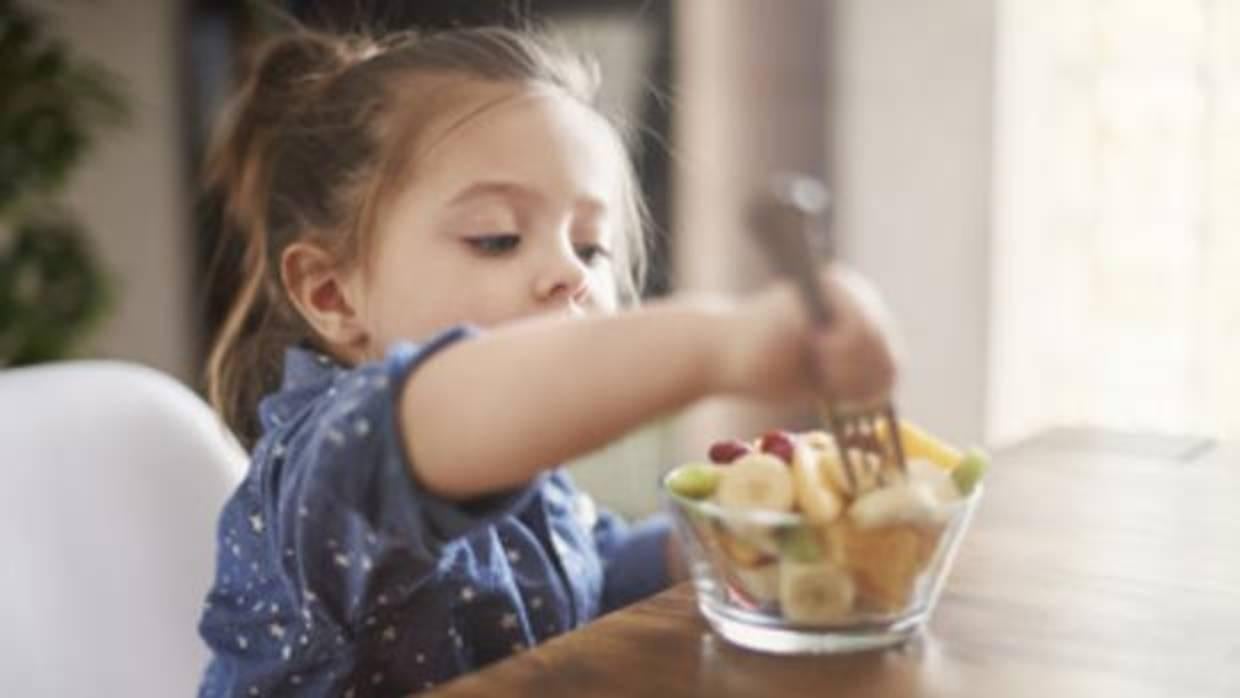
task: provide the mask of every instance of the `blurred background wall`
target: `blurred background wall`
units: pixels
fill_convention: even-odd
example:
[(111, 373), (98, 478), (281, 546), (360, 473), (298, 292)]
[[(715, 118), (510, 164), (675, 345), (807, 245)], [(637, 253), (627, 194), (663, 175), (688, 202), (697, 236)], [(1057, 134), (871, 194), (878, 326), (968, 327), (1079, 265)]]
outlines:
[(155, 0), (104, 0), (97, 2), (66, 1), (34, 4), (41, 13), (46, 11), (73, 50), (95, 60), (119, 77), (126, 88), (131, 112), (127, 126), (107, 132), (70, 179), (66, 202), (76, 211), (92, 235), (101, 260), (110, 275), (119, 299), (92, 342), (91, 354), (130, 359), (165, 371), (185, 381), (195, 381), (200, 371), (193, 284), (194, 266), (190, 187), (185, 166), (181, 71), (183, 42), (179, 4)]
[[(905, 348), (899, 400), (903, 412), (957, 442), (982, 442), (986, 382), (993, 73), (994, 5), (986, 0), (956, 0), (932, 4), (799, 0), (775, 3), (686, 1), (678, 2), (678, 85), (676, 222), (677, 280), (683, 289), (747, 291), (769, 276), (743, 230), (743, 208), (771, 171), (790, 167), (826, 176), (835, 197), (831, 225), (843, 259), (871, 277), (884, 293), (903, 331)], [(681, 455), (699, 453), (719, 433), (749, 433), (759, 424), (786, 423), (796, 418), (745, 405), (715, 403), (692, 413), (681, 431)]]
[[(869, 275), (884, 292), (904, 333), (905, 360), (899, 399), (904, 414), (957, 442), (1007, 443), (1058, 423), (1224, 435), (1238, 433), (1236, 394), (1227, 361), (1240, 347), (1240, 291), (1230, 279), (1240, 256), (1235, 185), (1240, 183), (1240, 157), (1231, 134), (1240, 114), (1240, 10), (1229, 4), (1153, 0), (1034, 3), (979, 0), (903, 3), (862, 0), (610, 0), (595, 2), (387, 3), (386, 22), (410, 24), (540, 17), (601, 58), (615, 108), (648, 129), (639, 157), (659, 225), (661, 275), (651, 295), (677, 290), (747, 291), (769, 278), (741, 227), (744, 205), (773, 169), (797, 168), (826, 177), (835, 195), (833, 226), (844, 259)], [(238, 23), (238, 2), (64, 1), (39, 5), (56, 16), (68, 42), (124, 77), (132, 95), (134, 124), (106, 140), (72, 181), (71, 203), (89, 223), (106, 264), (119, 283), (120, 302), (85, 354), (130, 358), (196, 382), (211, 318), (211, 298), (203, 298), (204, 227), (194, 209), (193, 175), (213, 110), (244, 64), (244, 47), (262, 27)], [(608, 503), (630, 512), (650, 510), (657, 474), (720, 436), (807, 423), (808, 415), (715, 401), (660, 422), (586, 461), (578, 476)], [(308, 20), (324, 7), (353, 12), (367, 3), (305, 1), (282, 6)]]
[(988, 351), (992, 158), (996, 3), (991, 0), (953, 0), (931, 3), (905, 3), (841, 0), (833, 3), (829, 54), (831, 181), (838, 198), (836, 229), (842, 233), (843, 254), (881, 288), (900, 323), (906, 342), (900, 403), (904, 413), (958, 443), (983, 443)]

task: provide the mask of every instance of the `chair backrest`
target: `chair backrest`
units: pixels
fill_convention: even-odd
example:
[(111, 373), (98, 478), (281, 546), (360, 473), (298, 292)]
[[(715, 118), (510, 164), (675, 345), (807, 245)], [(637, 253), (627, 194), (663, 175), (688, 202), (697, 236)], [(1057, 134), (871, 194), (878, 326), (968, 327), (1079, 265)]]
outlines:
[(181, 383), (150, 369), (118, 362), (81, 361), (0, 372), (0, 594), (0, 695), (36, 698), (78, 695), (144, 697), (192, 696), (206, 662), (206, 650), (196, 634), (196, 624), (214, 567), (215, 523), (224, 500), (243, 476), (245, 456), (207, 406)]

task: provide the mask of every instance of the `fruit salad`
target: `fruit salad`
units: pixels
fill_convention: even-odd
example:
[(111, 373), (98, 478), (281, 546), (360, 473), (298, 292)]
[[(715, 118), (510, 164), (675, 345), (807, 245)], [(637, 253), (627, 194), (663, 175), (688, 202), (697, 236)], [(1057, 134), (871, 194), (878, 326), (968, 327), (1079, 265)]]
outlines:
[(771, 432), (754, 441), (728, 440), (712, 445), (708, 461), (685, 464), (666, 475), (665, 484), (697, 565), (695, 576), (710, 576), (712, 593), (722, 590), (728, 605), (796, 626), (830, 626), (901, 614), (932, 601), (943, 560), (966, 517), (962, 515), (987, 468), (987, 456), (979, 450), (960, 451), (907, 422), (900, 423), (900, 434), (907, 461), (905, 469), (856, 454), (854, 478), (848, 477), (834, 440), (827, 432)]

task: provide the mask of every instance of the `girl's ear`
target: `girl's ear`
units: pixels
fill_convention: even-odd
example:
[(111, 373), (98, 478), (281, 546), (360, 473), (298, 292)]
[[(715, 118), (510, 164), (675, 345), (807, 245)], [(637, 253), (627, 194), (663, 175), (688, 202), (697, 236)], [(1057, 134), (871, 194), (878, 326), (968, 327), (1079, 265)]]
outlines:
[(368, 336), (361, 316), (353, 275), (340, 268), (330, 253), (314, 243), (299, 241), (288, 245), (281, 256), (281, 277), (286, 293), (297, 310), (317, 334), (329, 344), (350, 353), (365, 346)]

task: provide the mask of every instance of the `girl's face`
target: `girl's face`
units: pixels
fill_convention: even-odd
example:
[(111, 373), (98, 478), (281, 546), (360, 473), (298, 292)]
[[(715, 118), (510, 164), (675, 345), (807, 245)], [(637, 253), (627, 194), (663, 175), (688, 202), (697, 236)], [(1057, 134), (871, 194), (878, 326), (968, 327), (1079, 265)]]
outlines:
[(507, 89), (512, 95), (462, 120), (445, 119), (446, 125), (425, 137), (410, 183), (392, 199), (378, 225), (368, 269), (355, 275), (358, 319), (366, 333), (366, 355), (378, 356), (395, 340), (424, 338), (435, 331), (462, 322), (486, 327), (539, 314), (573, 314), (614, 310), (618, 291), (611, 257), (622, 240), (620, 206), (624, 154), (610, 128), (596, 113), (567, 97), (550, 93)]

